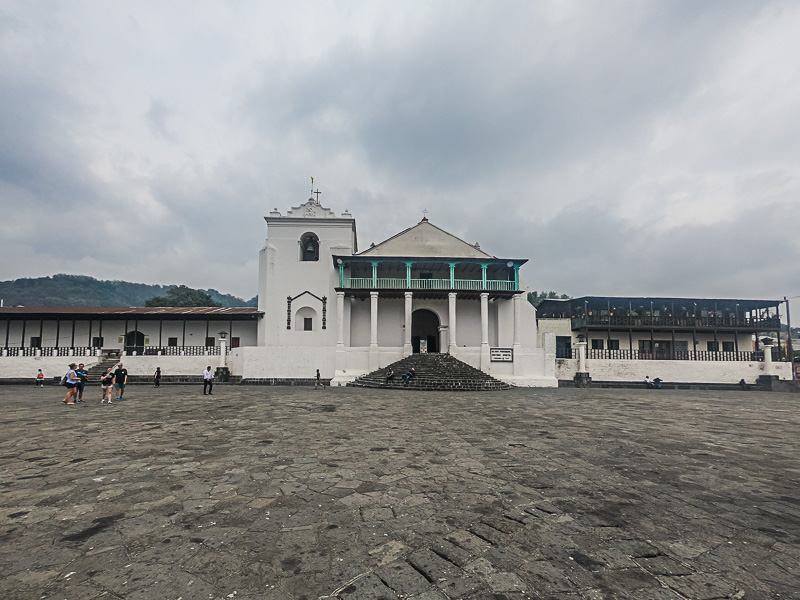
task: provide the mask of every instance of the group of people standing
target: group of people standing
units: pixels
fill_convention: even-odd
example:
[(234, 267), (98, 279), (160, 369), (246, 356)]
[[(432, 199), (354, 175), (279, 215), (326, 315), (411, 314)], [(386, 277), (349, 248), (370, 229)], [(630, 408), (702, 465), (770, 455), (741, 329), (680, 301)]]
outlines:
[[(72, 405), (84, 402), (83, 397), (85, 387), (88, 382), (88, 373), (83, 363), (78, 364), (70, 363), (69, 370), (62, 380), (62, 384), (68, 389), (63, 402), (68, 405)], [(112, 404), (112, 392), (117, 391), (116, 401), (123, 400), (124, 393), (127, 382), (128, 373), (121, 362), (114, 371), (110, 366), (101, 378), (100, 382), (102, 392), (101, 403)], [(39, 379), (39, 374), (37, 374), (37, 382)]]

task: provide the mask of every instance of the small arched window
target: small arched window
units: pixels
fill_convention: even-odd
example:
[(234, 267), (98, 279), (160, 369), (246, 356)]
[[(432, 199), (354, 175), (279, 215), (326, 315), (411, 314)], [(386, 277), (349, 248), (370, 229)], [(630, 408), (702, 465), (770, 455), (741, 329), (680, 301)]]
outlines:
[(307, 233), (302, 236), (300, 240), (300, 261), (319, 261), (319, 239), (314, 233)]
[(295, 330), (300, 331), (313, 331), (318, 329), (317, 318), (317, 313), (312, 307), (302, 307), (296, 311), (294, 320), (295, 326)]

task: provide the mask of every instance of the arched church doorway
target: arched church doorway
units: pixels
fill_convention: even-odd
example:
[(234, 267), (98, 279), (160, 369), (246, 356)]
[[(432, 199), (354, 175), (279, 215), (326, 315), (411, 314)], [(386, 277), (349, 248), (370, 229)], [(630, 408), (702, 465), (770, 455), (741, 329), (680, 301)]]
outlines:
[(145, 338), (144, 334), (138, 331), (131, 331), (127, 333), (125, 344), (125, 352), (135, 352), (141, 356), (144, 352), (144, 342)]
[[(432, 311), (425, 309), (420, 309), (412, 312), (412, 330), (411, 334), (412, 348), (414, 353), (419, 353), (421, 346), (427, 346), (427, 352), (439, 352), (439, 326), (440, 322), (438, 316)], [(425, 344), (421, 344), (424, 340)]]

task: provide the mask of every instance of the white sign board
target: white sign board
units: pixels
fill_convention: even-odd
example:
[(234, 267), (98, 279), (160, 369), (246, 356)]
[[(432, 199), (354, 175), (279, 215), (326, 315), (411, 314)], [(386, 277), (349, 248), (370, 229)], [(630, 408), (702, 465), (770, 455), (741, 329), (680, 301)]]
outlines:
[(490, 362), (513, 362), (513, 348), (490, 348)]

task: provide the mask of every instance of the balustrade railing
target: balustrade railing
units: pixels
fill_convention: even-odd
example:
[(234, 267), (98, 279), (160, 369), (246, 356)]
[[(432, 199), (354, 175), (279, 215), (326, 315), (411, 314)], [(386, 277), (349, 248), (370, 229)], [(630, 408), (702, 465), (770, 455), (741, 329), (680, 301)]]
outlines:
[(779, 317), (759, 318), (747, 318), (743, 316), (723, 315), (712, 317), (664, 316), (646, 316), (604, 315), (593, 314), (588, 316), (580, 315), (572, 318), (572, 327), (576, 329), (587, 326), (630, 327), (710, 328), (746, 328), (767, 331), (775, 330), (781, 326)]
[[(11, 357), (33, 357), (37, 356), (48, 357), (89, 357), (100, 356), (103, 352), (103, 348), (81, 347), (44, 347), (40, 348), (30, 347), (9, 347), (0, 349), (0, 355)], [(162, 347), (146, 346), (141, 349), (130, 347), (123, 349), (129, 355), (134, 354), (152, 356), (156, 355), (173, 356), (200, 356), (205, 355), (220, 356), (220, 346), (172, 346)], [(226, 346), (226, 354), (230, 351)]]
[(50, 357), (71, 357), (69, 356), (80, 357), (97, 356), (102, 350), (98, 348), (88, 347), (8, 347), (2, 349), (2, 356), (25, 357), (33, 357), (37, 356)]
[[(164, 356), (200, 356), (205, 355), (216, 356), (220, 355), (220, 346), (175, 346), (159, 347), (149, 346), (144, 348), (142, 354), (149, 356), (161, 355)], [(226, 355), (229, 349), (226, 346)]]
[[(586, 359), (615, 360), (673, 360), (696, 361), (724, 361), (754, 362), (763, 361), (764, 351), (673, 351), (663, 350), (649, 351), (622, 349), (586, 349)], [(556, 358), (565, 358), (578, 359), (578, 350), (574, 348), (570, 350), (558, 349)], [(772, 357), (775, 362), (781, 360), (781, 352), (776, 348), (772, 348)]]
[(356, 278), (344, 278), (343, 287), (349, 289), (408, 289), (431, 290), (447, 290), (451, 289), (458, 290), (483, 291), (516, 291), (515, 281), (501, 280), (486, 280), (485, 287), (483, 280), (459, 279), (454, 279), (452, 283), (450, 279), (428, 279), (414, 278), (410, 280), (403, 278)]

